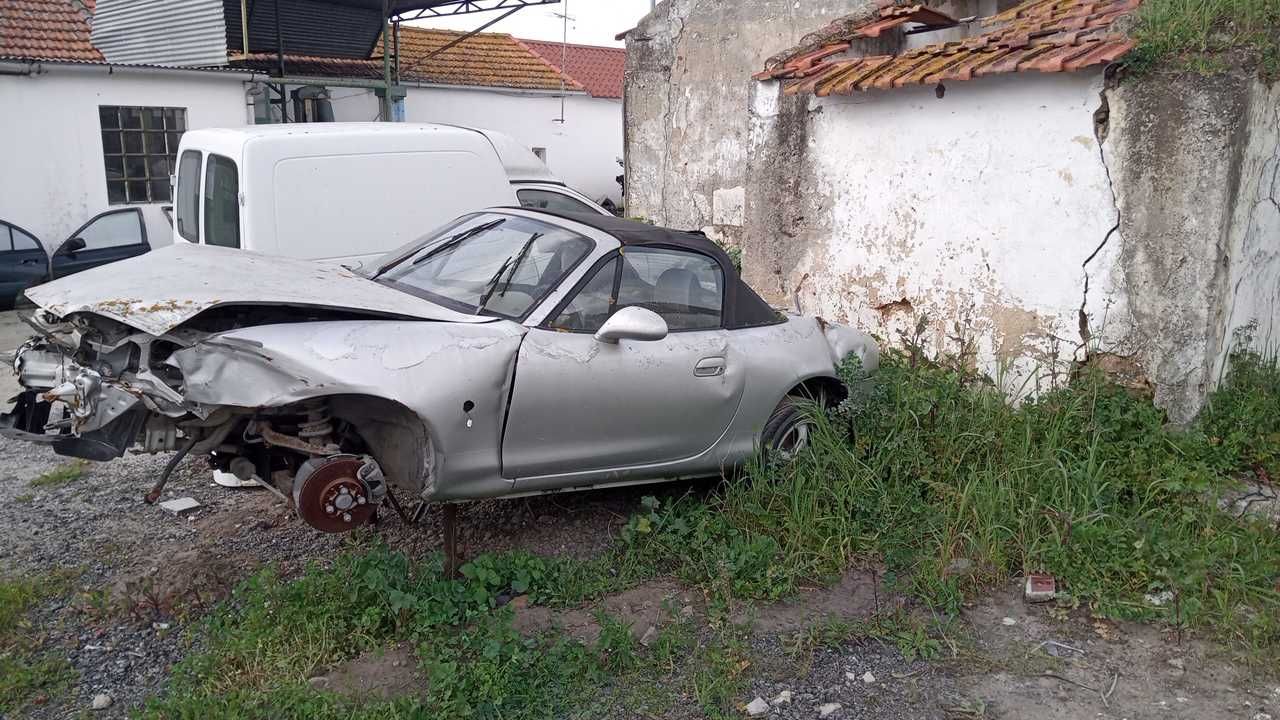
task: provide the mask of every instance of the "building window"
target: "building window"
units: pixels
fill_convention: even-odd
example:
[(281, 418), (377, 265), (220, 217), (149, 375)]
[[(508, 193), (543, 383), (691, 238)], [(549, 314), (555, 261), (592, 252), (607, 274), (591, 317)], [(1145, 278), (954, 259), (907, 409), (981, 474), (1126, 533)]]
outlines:
[(173, 173), (179, 141), (186, 126), (185, 108), (100, 106), (99, 111), (109, 204), (168, 202), (171, 198), (170, 177)]

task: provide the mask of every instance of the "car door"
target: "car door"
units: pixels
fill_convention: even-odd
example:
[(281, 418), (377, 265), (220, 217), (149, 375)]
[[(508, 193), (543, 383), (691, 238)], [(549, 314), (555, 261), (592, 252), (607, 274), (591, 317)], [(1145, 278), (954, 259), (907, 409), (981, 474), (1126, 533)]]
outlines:
[[(714, 259), (694, 252), (665, 248), (629, 247), (600, 261), (543, 325), (528, 331), (518, 354), (514, 384), (502, 451), (503, 475), (517, 481), (518, 492), (569, 486), (618, 471), (674, 464), (703, 454), (721, 438), (735, 416), (743, 389), (746, 368), (731, 343), (731, 332), (722, 328), (723, 276)], [(607, 318), (620, 309), (633, 305), (656, 311), (668, 324), (668, 334), (660, 340), (601, 342), (593, 336)]]
[(137, 207), (105, 212), (93, 218), (74, 233), (55, 252), (51, 261), (52, 277), (59, 278), (112, 262), (143, 254), (150, 249), (142, 213)]
[(32, 235), (24, 230), (7, 222), (0, 221), (0, 309), (11, 309), (24, 290), (41, 282), (46, 278), (48, 270), (48, 257), (40, 242)]

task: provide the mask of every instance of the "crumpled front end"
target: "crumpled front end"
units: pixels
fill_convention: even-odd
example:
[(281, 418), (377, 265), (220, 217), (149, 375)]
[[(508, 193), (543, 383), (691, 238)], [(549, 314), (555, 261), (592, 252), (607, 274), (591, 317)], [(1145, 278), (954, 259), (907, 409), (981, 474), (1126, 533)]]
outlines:
[(180, 373), (153, 360), (181, 347), (182, 339), (168, 336), (157, 338), (104, 318), (83, 315), (66, 322), (44, 311), (37, 312), (28, 321), (39, 334), (14, 351), (13, 370), (23, 388), (11, 411), (0, 416), (0, 434), (52, 446), (59, 454), (103, 461), (122, 456), (135, 442), (152, 452), (173, 450), (176, 437), (174, 422), (180, 418), (206, 418), (207, 410), (182, 398)]

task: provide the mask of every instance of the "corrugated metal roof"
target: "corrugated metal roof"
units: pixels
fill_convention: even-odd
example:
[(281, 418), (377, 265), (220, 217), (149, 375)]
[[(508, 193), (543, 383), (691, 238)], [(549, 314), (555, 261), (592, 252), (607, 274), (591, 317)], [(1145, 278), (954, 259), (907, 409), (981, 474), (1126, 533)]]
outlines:
[(92, 41), (110, 63), (145, 63), (178, 66), (205, 66), (226, 64), (226, 30), (223, 18), (223, 8), (220, 0), (98, 0), (93, 22)]
[[(277, 48), (275, 3), (279, 2), (280, 38), (284, 53), (299, 56), (351, 58), (368, 58), (382, 30), (380, 1), (377, 8), (354, 7), (349, 4), (311, 0), (251, 0), (247, 6), (249, 13), (249, 53), (275, 53)], [(243, 42), (240, 0), (214, 0), (222, 3), (226, 32), (226, 46), (230, 51), (243, 52)]]
[(3, 0), (0, 4), (0, 56), (18, 59), (102, 61), (102, 55), (90, 42), (90, 29), (85, 16), (66, 0)]
[(820, 96), (969, 79), (986, 75), (1034, 70), (1042, 72), (1071, 71), (1116, 60), (1134, 47), (1131, 38), (1112, 29), (1115, 22), (1139, 8), (1141, 0), (1031, 0), (983, 21), (994, 29), (961, 41), (935, 44), (897, 55), (831, 59), (849, 49), (850, 42), (833, 42), (798, 56), (754, 76), (758, 79), (783, 79), (786, 94), (813, 93)]
[(561, 70), (580, 84), (595, 98), (623, 98), (626, 50), (621, 48), (594, 46), (519, 39), (518, 41), (537, 54), (557, 69)]

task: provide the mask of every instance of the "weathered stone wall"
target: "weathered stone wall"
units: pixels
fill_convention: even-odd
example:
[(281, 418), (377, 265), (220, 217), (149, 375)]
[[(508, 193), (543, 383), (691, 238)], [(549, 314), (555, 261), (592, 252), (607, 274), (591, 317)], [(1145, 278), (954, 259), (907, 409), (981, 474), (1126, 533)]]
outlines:
[(1228, 354), (1241, 341), (1273, 350), (1280, 336), (1280, 190), (1276, 179), (1280, 156), (1280, 85), (1263, 83), (1247, 72), (1204, 76), (1188, 74), (1158, 74), (1120, 81), (1106, 92), (1109, 113), (1105, 156), (1112, 180), (1120, 223), (1090, 265), (1090, 324), (1099, 349), (1129, 358), (1153, 383), (1157, 401), (1178, 421), (1192, 417), (1221, 373)]

